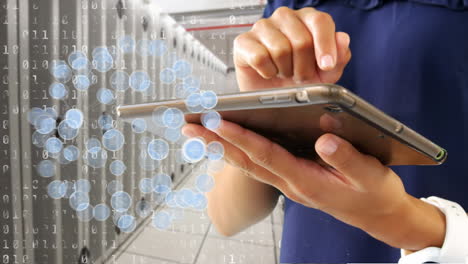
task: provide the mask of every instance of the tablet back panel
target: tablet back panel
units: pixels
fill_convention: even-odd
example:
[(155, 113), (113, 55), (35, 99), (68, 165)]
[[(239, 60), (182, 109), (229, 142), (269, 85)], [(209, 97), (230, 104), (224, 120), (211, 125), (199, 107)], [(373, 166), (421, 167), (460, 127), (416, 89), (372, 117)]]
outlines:
[[(317, 159), (317, 155), (314, 150), (316, 139), (326, 133), (333, 133), (349, 141), (361, 152), (374, 156), (387, 165), (434, 165), (442, 163), (446, 157), (446, 153), (443, 149), (345, 89), (336, 85), (325, 85), (321, 84), (305, 87), (277, 89), (225, 95), (218, 96), (218, 103), (214, 110), (218, 111), (224, 120), (232, 121), (265, 136), (284, 147), (296, 155), (306, 158)], [(177, 107), (186, 113), (185, 119), (189, 123), (200, 123), (200, 113), (191, 113), (187, 108), (183, 100), (172, 100), (162, 102), (119, 107), (120, 116), (130, 122), (136, 117), (145, 118), (154, 134), (162, 136), (165, 129), (154, 124), (153, 119), (153, 110), (158, 109), (160, 114), (165, 107)]]

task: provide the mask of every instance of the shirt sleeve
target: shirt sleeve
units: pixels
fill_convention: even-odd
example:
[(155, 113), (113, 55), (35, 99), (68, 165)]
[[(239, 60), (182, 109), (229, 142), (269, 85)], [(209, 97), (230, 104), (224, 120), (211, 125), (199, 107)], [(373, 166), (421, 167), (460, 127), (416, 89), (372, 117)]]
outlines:
[(421, 200), (435, 206), (445, 214), (446, 218), (446, 232), (444, 242), (442, 248), (430, 247), (414, 252), (403, 250), (401, 250), (401, 257), (398, 263), (401, 264), (416, 264), (428, 262), (435, 262), (443, 264), (462, 263), (468, 264), (468, 217), (464, 209), (457, 203), (433, 196), (426, 198), (422, 198)]

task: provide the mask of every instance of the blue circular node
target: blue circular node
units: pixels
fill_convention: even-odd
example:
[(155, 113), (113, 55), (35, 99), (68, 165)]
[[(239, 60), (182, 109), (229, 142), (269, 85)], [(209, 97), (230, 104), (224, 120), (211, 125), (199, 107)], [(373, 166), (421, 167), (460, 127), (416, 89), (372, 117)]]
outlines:
[(160, 166), (160, 162), (161, 161), (152, 159), (146, 150), (142, 150), (139, 157), (138, 161), (141, 168), (146, 171), (153, 171)]
[(72, 77), (72, 71), (68, 65), (63, 61), (54, 61), (51, 66), (51, 72), (55, 79), (59, 82), (63, 83), (67, 83)]
[(136, 46), (136, 50), (139, 55), (143, 57), (151, 56), (153, 51), (151, 46), (151, 42), (153, 41), (147, 39), (143, 39), (138, 41)]
[(78, 158), (80, 154), (80, 150), (75, 146), (73, 145), (72, 145), (65, 147), (63, 150), (63, 154), (65, 159), (71, 162), (72, 161), (76, 161)]
[(153, 191), (157, 193), (167, 193), (171, 191), (172, 185), (172, 180), (170, 176), (166, 174), (162, 173), (156, 175), (151, 179), (151, 183)]
[(183, 79), (183, 83), (185, 86), (185, 88), (189, 94), (190, 93), (196, 92), (200, 89), (201, 83), (201, 82), (199, 78), (192, 76), (186, 77), (188, 78)]
[(186, 98), (189, 94), (186, 89), (185, 85), (182, 83), (178, 83), (177, 85), (176, 83), (175, 90), (176, 98)]
[(154, 56), (158, 57), (162, 56), (166, 53), (168, 49), (166, 43), (162, 40), (156, 39), (158, 40), (152, 40), (149, 47), (149, 51), (152, 56)]
[(179, 206), (183, 208), (186, 208), (192, 205), (193, 203), (194, 195), (195, 195), (193, 191), (187, 188), (182, 188), (176, 195), (176, 201)]
[(150, 157), (155, 160), (159, 160), (159, 161), (164, 159), (168, 156), (169, 152), (169, 146), (167, 142), (161, 139), (153, 139), (148, 145), (148, 146), (147, 150)]
[(120, 37), (117, 42), (117, 44), (120, 50), (125, 54), (131, 53), (134, 51), (135, 47), (135, 41), (132, 36), (126, 35), (121, 37)]
[(182, 190), (175, 193), (175, 201), (177, 206), (181, 208), (185, 208), (189, 207), (189, 204), (186, 203), (184, 198), (184, 194), (182, 192)]
[(196, 177), (196, 185), (197, 189), (201, 192), (209, 192), (214, 186), (215, 182), (213, 177), (207, 174), (202, 174)]
[(112, 68), (113, 64), (113, 59), (109, 52), (100, 52), (94, 55), (92, 63), (94, 68), (95, 69), (99, 72), (103, 73), (108, 71)]
[(35, 107), (33, 107), (28, 113), (27, 119), (30, 124), (35, 125), (38, 118), (40, 116), (44, 114), (44, 112), (41, 108)]
[(176, 77), (175, 72), (170, 68), (165, 68), (160, 72), (160, 76), (159, 76), (162, 83), (166, 84), (170, 84), (174, 82)]
[(110, 129), (103, 134), (102, 139), (102, 143), (104, 147), (108, 150), (112, 151), (116, 151), (120, 150), (123, 146), (125, 142), (125, 139), (122, 133), (118, 130), (114, 129)]
[(201, 119), (202, 125), (206, 128), (210, 130), (215, 130), (219, 128), (222, 119), (220, 114), (218, 112), (214, 111), (210, 111), (205, 113), (204, 113), (201, 115)]
[(165, 202), (167, 206), (173, 208), (178, 206), (176, 202), (176, 192), (172, 191), (168, 193), (167, 193), (165, 198)]
[(117, 225), (119, 228), (124, 229), (129, 228), (133, 223), (135, 221), (135, 217), (131, 215), (126, 214), (121, 216), (120, 215), (119, 221), (118, 219)]
[(77, 123), (73, 120), (66, 119), (62, 121), (61, 121), (58, 127), (58, 132), (60, 137), (65, 140), (71, 140), (77, 137), (79, 133), (79, 129), (75, 128), (78, 127)]
[(127, 228), (124, 228), (120, 230), (125, 233), (129, 233), (133, 232), (136, 228), (136, 221), (133, 221), (131, 225)]
[(186, 188), (184, 188), (181, 190), (182, 196), (183, 201), (187, 204), (187, 208), (189, 206), (193, 206), (193, 204), (195, 201), (195, 194), (196, 194), (193, 190)]
[[(32, 117), (33, 118), (34, 118), (31, 123), (35, 128), (36, 130), (40, 128), (41, 122), (43, 120), (47, 118), (52, 118), (46, 112), (41, 110), (42, 111), (41, 114), (37, 114)], [(162, 119), (162, 114), (161, 117)]]
[(95, 48), (94, 48), (91, 55), (92, 55), (93, 59), (94, 58), (101, 55), (102, 54), (106, 54), (110, 55), (110, 53), (108, 47), (104, 46), (100, 46)]
[(95, 58), (94, 59), (92, 62), (94, 69), (95, 69), (99, 72), (103, 73), (107, 72), (112, 68), (113, 64), (113, 60), (111, 56), (112, 55), (103, 54), (102, 55)]
[(69, 109), (65, 114), (65, 119), (74, 121), (75, 122), (70, 122), (67, 124), (73, 128), (77, 129), (81, 127), (83, 125), (84, 119), (83, 113), (78, 109)]
[(111, 129), (106, 131), (103, 135), (102, 139), (102, 143), (105, 148), (111, 151), (116, 151), (122, 148), (122, 147), (124, 143), (124, 137), (122, 133), (119, 130), (115, 129)]
[(36, 125), (35, 127), (38, 133), (44, 134), (48, 135), (49, 134), (54, 130), (56, 129), (56, 120), (48, 116), (44, 115), (39, 117), (38, 118), (36, 121)]
[(44, 109), (44, 114), (47, 115), (52, 118), (56, 120), (58, 118), (58, 114), (54, 107), (46, 107), (45, 111)]
[(117, 191), (119, 192), (114, 193), (111, 198), (111, 204), (112, 208), (118, 212), (124, 212), (128, 210), (131, 206), (132, 202), (132, 200), (129, 194), (125, 192), (121, 191)]
[(49, 152), (50, 153), (55, 154), (59, 153), (62, 149), (63, 147), (63, 143), (59, 139), (55, 137), (52, 137), (48, 139), (45, 144), (45, 150)]
[(77, 51), (70, 53), (70, 55), (68, 57), (68, 64), (72, 66), (73, 69), (73, 67), (74, 61), (81, 58), (87, 59), (87, 57), (83, 52), (79, 51)]
[(98, 139), (94, 138), (89, 138), (85, 143), (86, 151), (99, 151), (97, 150), (101, 149), (101, 143)]
[(79, 179), (74, 183), (74, 187), (75, 191), (83, 192), (85, 193), (89, 193), (91, 189), (91, 184), (89, 180), (83, 179)]
[(206, 209), (207, 208), (207, 204), (208, 202), (205, 196), (206, 195), (204, 195), (200, 193), (196, 193), (194, 196), (194, 201), (192, 205), (192, 206), (194, 209), (202, 211)]
[(73, 209), (76, 211), (82, 211), (86, 209), (90, 204), (88, 203), (90, 202), (89, 198), (88, 193), (76, 191), (70, 195), (69, 199), (69, 203), (72, 209)]
[(213, 91), (205, 91), (201, 92), (201, 105), (206, 109), (210, 109), (214, 108), (217, 104), (218, 100), (216, 93)]
[(57, 154), (54, 154), (59, 156), (57, 157), (53, 157), (56, 158), (58, 161), (58, 163), (64, 165), (72, 163), (70, 162), (72, 161), (67, 160), (64, 155), (64, 152), (63, 151)]
[(178, 79), (182, 79), (186, 78), (192, 74), (192, 65), (187, 61), (183, 60), (179, 60), (174, 63), (173, 68), (174, 71), (176, 76)]
[(140, 180), (139, 184), (139, 188), (141, 192), (145, 194), (150, 193), (153, 191), (152, 186), (152, 180), (149, 178), (144, 178)]
[(112, 90), (105, 88), (100, 88), (97, 92), (97, 99), (100, 103), (108, 105), (114, 103), (115, 97), (113, 92), (112, 91)]
[(84, 57), (80, 57), (80, 58), (75, 59), (71, 65), (71, 67), (75, 70), (79, 71), (88, 69), (89, 63), (88, 59)]
[(132, 89), (136, 91), (141, 92), (145, 91), (150, 87), (151, 81), (148, 74), (146, 72), (142, 71), (135, 71), (130, 75), (129, 84)]
[(40, 148), (43, 148), (45, 143), (50, 136), (50, 134), (42, 134), (36, 131), (32, 134), (32, 144)]
[(52, 98), (60, 100), (61, 99), (65, 99), (68, 95), (68, 89), (64, 84), (55, 82), (49, 86), (49, 93)]
[(171, 224), (171, 215), (167, 212), (163, 210), (154, 214), (152, 218), (152, 225), (156, 228), (160, 230), (165, 230), (169, 228)]
[(185, 103), (187, 107), (196, 107), (201, 105), (201, 95), (198, 93), (192, 93), (185, 99)]
[(74, 70), (81, 71), (79, 70), (84, 70), (88, 69), (89, 64), (89, 60), (85, 57), (78, 57), (80, 58), (76, 58), (71, 65), (71, 66)]
[(147, 125), (145, 119), (139, 118), (137, 118), (133, 120), (131, 126), (134, 133), (142, 133), (146, 131), (147, 127)]
[(125, 172), (126, 168), (125, 164), (120, 160), (115, 160), (110, 164), (109, 168), (111, 173), (116, 176), (120, 176)]
[(170, 142), (174, 143), (180, 139), (182, 135), (180, 129), (181, 128), (166, 128), (164, 132), (164, 138)]
[(206, 150), (207, 156), (209, 160), (219, 160), (223, 158), (224, 154), (224, 147), (222, 143), (218, 141), (211, 141), (207, 146)]
[(83, 157), (84, 163), (93, 168), (102, 168), (105, 166), (107, 159), (107, 153), (104, 149), (96, 147), (93, 148), (88, 150), (84, 153)]
[(111, 115), (107, 114), (103, 114), (99, 116), (98, 120), (98, 124), (101, 129), (106, 130), (112, 129), (114, 126), (113, 119)]
[(110, 78), (110, 84), (112, 88), (118, 91), (124, 91), (128, 89), (130, 84), (129, 83), (130, 76), (126, 72), (122, 71), (116, 71), (114, 72), (113, 72)]
[(97, 205), (93, 208), (93, 217), (98, 221), (103, 221), (107, 220), (110, 217), (111, 211), (110, 209), (106, 204), (102, 203)]
[(225, 161), (222, 159), (218, 160), (209, 160), (207, 164), (207, 172), (209, 173), (213, 173), (218, 172), (224, 169), (225, 165)]
[(91, 83), (89, 79), (86, 75), (75, 75), (73, 79), (73, 84), (76, 89), (81, 91), (85, 91), (88, 90), (88, 89), (91, 84)]
[(66, 193), (67, 189), (67, 185), (64, 182), (56, 180), (49, 183), (47, 188), (47, 192), (50, 198), (51, 197), (53, 199), (59, 199), (64, 197)]
[(115, 225), (117, 226), (118, 221), (121, 216), (127, 213), (125, 212), (117, 212), (113, 210), (112, 212), (113, 212), (112, 220)]
[(93, 206), (89, 204), (87, 208), (81, 211), (77, 211), (76, 214), (78, 219), (83, 222), (88, 222), (92, 220), (93, 218)]
[(191, 138), (186, 141), (185, 142), (182, 147), (182, 153), (185, 160), (191, 163), (194, 163), (199, 161), (203, 159), (205, 155), (206, 151), (206, 146), (204, 142), (199, 138)]
[(114, 180), (110, 182), (109, 182), (106, 188), (107, 191), (109, 195), (112, 195), (117, 192), (123, 191), (123, 185), (120, 181)]
[(135, 209), (135, 211), (137, 215), (143, 218), (147, 216), (152, 212), (152, 208), (150, 202), (149, 202), (145, 200), (141, 200), (136, 204)]
[(185, 117), (183, 113), (180, 109), (174, 108), (169, 108), (164, 111), (162, 117), (162, 121), (164, 125), (165, 126), (171, 128), (177, 128), (181, 127), (184, 123), (185, 121)]
[(157, 107), (157, 108), (153, 110), (152, 115), (152, 120), (157, 126), (161, 127), (165, 127), (165, 125), (163, 121), (163, 115), (166, 110), (170, 108), (166, 107), (162, 106), (163, 107)]

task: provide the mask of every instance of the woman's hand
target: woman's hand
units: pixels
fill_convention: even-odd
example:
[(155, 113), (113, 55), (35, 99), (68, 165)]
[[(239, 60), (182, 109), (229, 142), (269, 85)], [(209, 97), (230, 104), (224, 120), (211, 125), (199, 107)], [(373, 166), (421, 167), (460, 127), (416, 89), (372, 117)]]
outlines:
[(311, 160), (296, 157), (280, 146), (266, 138), (229, 121), (222, 121), (220, 128), (213, 132), (198, 125), (191, 124), (184, 127), (184, 134), (191, 136), (201, 136), (209, 142), (215, 140), (222, 142), (225, 148), (225, 160), (258, 181), (274, 186), (290, 199), (309, 207), (321, 210), (344, 222), (359, 228), (389, 245), (410, 250), (418, 250), (430, 246), (442, 246), (445, 234), (445, 217), (438, 209), (407, 194), (400, 178), (389, 168), (383, 165), (374, 157), (360, 153), (348, 142), (332, 134), (325, 134), (316, 141), (315, 148), (319, 156), (329, 166), (322, 166)]
[(282, 87), (306, 82), (317, 83), (335, 83), (341, 76), (344, 68), (351, 58), (351, 53), (349, 47), (350, 38), (345, 32), (335, 32), (335, 23), (330, 15), (312, 8), (304, 8), (296, 11), (285, 7), (280, 7), (267, 19), (262, 19), (255, 23), (251, 30), (238, 36), (234, 42), (234, 61), (238, 83), (241, 91), (265, 88)]
[[(325, 134), (318, 139), (315, 146), (317, 153), (328, 166), (322, 166), (310, 160), (296, 157), (283, 148), (264, 137), (228, 121), (222, 121), (221, 127), (214, 132), (192, 123), (184, 127), (183, 133), (188, 136), (202, 136), (209, 142), (215, 140), (222, 142), (225, 148), (225, 159), (253, 179), (275, 187), (289, 198), (308, 207), (319, 209), (346, 223), (362, 229), (374, 237), (390, 245), (410, 250), (418, 250), (428, 246), (441, 246), (444, 240), (445, 228), (445, 219), (443, 213), (433, 206), (425, 203), (407, 194), (399, 177), (389, 168), (384, 166), (375, 158), (361, 153), (345, 140), (331, 134)], [(234, 60), (237, 78), (240, 90), (251, 90), (293, 85), (301, 82), (334, 83), (341, 77), (344, 68), (351, 58), (349, 47), (349, 36), (342, 32), (335, 32), (335, 25), (330, 15), (308, 7), (297, 11), (279, 7), (270, 18), (258, 21), (251, 30), (237, 37), (234, 44)]]

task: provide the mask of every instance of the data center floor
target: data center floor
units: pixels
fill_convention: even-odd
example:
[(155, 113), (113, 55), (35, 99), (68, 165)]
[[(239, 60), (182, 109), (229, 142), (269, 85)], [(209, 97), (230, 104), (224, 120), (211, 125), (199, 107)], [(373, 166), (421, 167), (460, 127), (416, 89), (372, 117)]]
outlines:
[[(180, 220), (174, 221), (171, 227), (167, 230), (162, 231), (153, 227), (150, 220), (139, 229), (135, 238), (128, 243), (120, 255), (106, 263), (113, 264), (182, 263), (194, 264), (245, 263), (279, 263), (279, 248), (281, 237), (283, 218), (281, 203), (279, 203), (272, 214), (259, 223), (232, 237), (225, 237), (219, 234), (211, 223), (206, 213), (192, 210), (185, 210)], [(194, 173), (178, 187), (193, 186), (195, 178)]]

